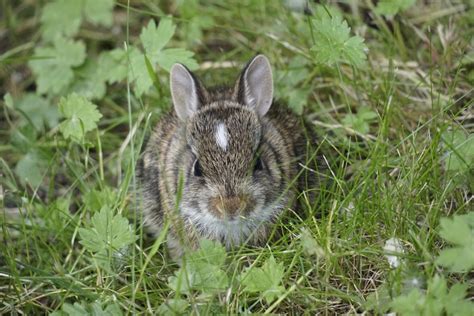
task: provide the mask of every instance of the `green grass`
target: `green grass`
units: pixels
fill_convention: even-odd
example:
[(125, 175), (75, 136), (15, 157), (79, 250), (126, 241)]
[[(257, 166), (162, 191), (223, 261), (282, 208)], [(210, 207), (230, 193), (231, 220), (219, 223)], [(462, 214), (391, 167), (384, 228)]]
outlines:
[[(185, 314), (279, 313), (284, 314), (384, 313), (393, 310), (409, 315), (403, 308), (420, 304), (420, 310), (441, 301), (448, 315), (473, 298), (472, 262), (468, 257), (472, 247), (474, 222), (460, 216), (451, 227), (444, 218), (472, 213), (474, 182), (473, 94), (474, 74), (474, 12), (468, 1), (417, 3), (389, 19), (369, 1), (328, 1), (326, 7), (311, 6), (313, 17), (292, 11), (276, 1), (192, 1), (182, 5), (144, 1), (115, 2), (112, 21), (102, 16), (98, 25), (94, 15), (111, 9), (82, 13), (82, 26), (67, 36), (84, 44), (84, 57), (74, 48), (59, 64), (62, 75), (67, 67), (73, 71), (72, 80), (50, 76), (54, 66), (43, 64), (54, 54), (49, 35), (62, 29), (59, 21), (46, 33), (41, 17), (44, 4), (36, 1), (0, 2), (0, 85), (5, 94), (0, 113), (0, 313), (34, 314), (87, 309), (107, 309), (112, 314), (173, 313), (171, 307)], [(208, 253), (215, 253), (223, 262), (194, 254), (182, 269), (170, 260), (163, 245), (164, 234), (154, 241), (140, 226), (141, 219), (135, 167), (146, 139), (161, 114), (171, 108), (165, 58), (147, 55), (147, 63), (140, 52), (142, 28), (170, 14), (177, 31), (165, 48), (182, 48), (195, 53), (184, 58), (209, 85), (233, 81), (241, 65), (258, 52), (266, 54), (273, 64), (276, 95), (313, 123), (322, 143), (317, 153), (324, 155), (331, 181), (316, 188), (317, 196), (315, 204), (305, 204), (299, 212), (290, 208), (275, 229), (284, 233), (263, 248), (240, 248), (223, 255), (219, 246), (208, 245)], [(93, 216), (103, 210), (129, 220), (137, 241), (114, 241), (118, 249), (105, 246), (102, 253), (86, 246), (84, 230), (92, 230)], [(350, 36), (360, 35), (368, 49), (367, 60), (346, 61), (359, 47), (346, 49), (339, 58), (328, 43), (321, 47), (326, 30), (313, 29), (312, 19), (328, 15), (341, 15), (351, 28)], [(102, 115), (97, 124), (88, 121), (88, 133), (76, 128), (74, 136), (64, 133), (71, 115), (57, 110), (61, 98), (75, 92), (90, 99)], [(400, 266), (392, 268), (385, 256), (384, 244), (395, 237), (402, 247)], [(185, 271), (213, 276), (218, 279), (196, 284), (187, 292)], [(126, 48), (138, 56), (136, 65), (131, 52), (120, 65), (107, 51)], [(443, 264), (437, 256), (459, 244), (459, 250), (451, 264)], [(456, 300), (440, 288), (466, 287)], [(42, 89), (38, 84), (37, 66), (48, 79)], [(317, 53), (327, 49), (335, 60), (327, 62)], [(122, 236), (131, 233), (126, 226), (116, 225)], [(466, 265), (467, 269), (455, 269), (454, 264)]]

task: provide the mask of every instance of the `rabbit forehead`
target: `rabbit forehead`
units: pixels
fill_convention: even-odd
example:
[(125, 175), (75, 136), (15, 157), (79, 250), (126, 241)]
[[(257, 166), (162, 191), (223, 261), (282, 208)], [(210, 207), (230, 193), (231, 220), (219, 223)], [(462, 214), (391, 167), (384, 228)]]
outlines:
[(236, 172), (240, 169), (247, 169), (250, 161), (254, 159), (254, 154), (260, 142), (261, 134), (261, 124), (257, 114), (252, 110), (242, 106), (233, 104), (224, 106), (212, 106), (198, 112), (190, 121), (187, 128), (187, 139), (193, 151), (198, 157), (203, 167), (211, 172), (223, 172), (222, 168), (231, 171)]

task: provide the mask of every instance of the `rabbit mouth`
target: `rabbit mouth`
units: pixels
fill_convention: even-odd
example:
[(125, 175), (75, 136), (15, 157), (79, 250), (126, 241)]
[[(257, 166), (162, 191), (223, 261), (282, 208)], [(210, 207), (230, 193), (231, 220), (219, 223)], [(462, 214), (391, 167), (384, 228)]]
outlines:
[(247, 195), (237, 195), (239, 196), (223, 197), (221, 196), (209, 198), (209, 204), (208, 209), (211, 214), (216, 217), (220, 219), (225, 219), (229, 221), (244, 220), (251, 212), (255, 210), (256, 203), (255, 200)]
[(181, 209), (183, 217), (189, 226), (203, 238), (215, 240), (222, 242), (227, 247), (239, 245), (255, 238), (254, 236), (261, 236), (262, 231), (268, 231), (268, 226), (273, 224), (284, 208), (283, 204), (279, 203), (268, 206), (263, 205), (263, 201), (255, 203), (254, 207), (245, 216), (241, 215), (237, 216), (215, 216), (214, 212), (205, 208), (197, 209), (184, 207)]

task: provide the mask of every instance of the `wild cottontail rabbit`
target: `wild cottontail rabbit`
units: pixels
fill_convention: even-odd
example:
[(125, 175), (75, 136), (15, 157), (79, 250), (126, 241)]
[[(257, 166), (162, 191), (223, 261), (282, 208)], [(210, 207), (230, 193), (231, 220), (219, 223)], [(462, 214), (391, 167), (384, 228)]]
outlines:
[(273, 83), (271, 66), (265, 55), (258, 55), (247, 64), (233, 87), (206, 89), (193, 73), (181, 64), (176, 64), (171, 68), (170, 83), (174, 111), (161, 118), (149, 140), (141, 162), (141, 176), (145, 224), (155, 232), (159, 232), (166, 220), (171, 222), (168, 236), (168, 246), (173, 257), (179, 258), (185, 246), (195, 247), (200, 237), (215, 240), (229, 247), (247, 242), (252, 245), (265, 243), (271, 231), (271, 227), (295, 194), (289, 188), (305, 162), (307, 149), (307, 139), (302, 119), (277, 103), (273, 105)]

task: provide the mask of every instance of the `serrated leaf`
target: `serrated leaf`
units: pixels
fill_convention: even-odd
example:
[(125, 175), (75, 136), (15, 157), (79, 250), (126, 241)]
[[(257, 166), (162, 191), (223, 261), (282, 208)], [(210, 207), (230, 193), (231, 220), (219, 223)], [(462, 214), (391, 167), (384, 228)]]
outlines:
[(54, 41), (54, 47), (41, 47), (35, 49), (35, 59), (30, 60), (29, 64), (33, 72), (36, 76), (37, 90), (39, 94), (46, 93), (58, 94), (72, 82), (74, 75), (72, 67), (81, 65), (84, 61), (86, 56), (84, 43), (80, 41), (76, 42), (59, 38)]
[(112, 10), (114, 6), (114, 0), (84, 0), (83, 12), (87, 20), (95, 24), (106, 26), (111, 26), (113, 21), (113, 12)]
[(342, 19), (339, 15), (330, 16), (323, 13), (312, 19), (312, 27), (314, 36), (315, 44), (311, 49), (313, 53), (316, 62), (330, 66), (337, 63), (348, 63), (357, 67), (362, 66), (365, 62), (367, 48), (362, 38), (358, 36), (350, 37), (350, 29), (346, 21)]
[(129, 75), (130, 81), (134, 82), (134, 91), (137, 96), (141, 96), (144, 93), (148, 91), (153, 84), (152, 80), (148, 74), (148, 70), (145, 62), (145, 58), (144, 54), (137, 49), (131, 48), (129, 52), (129, 62), (130, 60)]
[(192, 290), (198, 290), (204, 293), (217, 293), (226, 290), (229, 284), (229, 280), (227, 274), (221, 269), (226, 257), (226, 253), (224, 247), (218, 243), (207, 240), (202, 240), (198, 250), (187, 255), (184, 261), (185, 263), (168, 281), (169, 286), (174, 290), (184, 293), (188, 293)]
[(101, 70), (98, 66), (97, 62), (93, 60), (88, 60), (84, 65), (77, 69), (76, 74), (76, 79), (73, 84), (68, 90), (74, 92), (79, 95), (83, 96), (88, 99), (99, 99), (103, 98), (106, 92), (106, 87), (105, 80), (100, 72)]
[(468, 286), (465, 284), (455, 283), (451, 288), (448, 294), (444, 300), (449, 303), (446, 304), (446, 310), (448, 315), (462, 315), (460, 316), (467, 315), (465, 316), (471, 315), (474, 308), (474, 302), (466, 300), (467, 290), (468, 292)]
[[(150, 76), (150, 70), (156, 71), (156, 66), (158, 65), (165, 70), (169, 71), (172, 65), (177, 62), (182, 63), (192, 70), (198, 67), (196, 61), (192, 58), (193, 53), (181, 48), (173, 48), (163, 49), (170, 40), (174, 34), (176, 27), (172, 22), (171, 18), (162, 18), (158, 27), (152, 19), (142, 31), (140, 37), (143, 46), (145, 50), (146, 56), (136, 48), (130, 48), (129, 53), (129, 77), (134, 84), (134, 93), (139, 96), (148, 91), (153, 84), (153, 80)], [(148, 68), (146, 62), (147, 57), (149, 61)]]
[(446, 280), (443, 276), (435, 275), (428, 283), (428, 288), (426, 292), (423, 292), (419, 289), (414, 289), (407, 294), (396, 297), (390, 304), (394, 312), (404, 315), (471, 315), (474, 307), (473, 303), (466, 299), (466, 294), (467, 286), (459, 283), (454, 285), (448, 290)]
[(125, 51), (121, 49), (116, 49), (101, 53), (98, 60), (98, 73), (101, 78), (106, 81), (110, 84), (122, 81), (126, 78), (128, 69), (127, 64), (127, 56)]
[(81, 15), (82, 7), (82, 1), (56, 0), (45, 5), (43, 9), (41, 17), (42, 29), (42, 36), (47, 40), (52, 41), (57, 38), (63, 36), (70, 37), (78, 32), (82, 19)]
[(140, 39), (147, 55), (150, 56), (150, 60), (156, 61), (156, 56), (161, 49), (169, 42), (174, 34), (176, 27), (172, 22), (171, 18), (162, 18), (157, 28), (154, 20), (150, 20), (150, 21), (146, 27), (141, 30)]
[(198, 68), (198, 64), (193, 57), (194, 53), (181, 48), (170, 48), (161, 51), (158, 55), (157, 58), (158, 65), (164, 69), (169, 72), (171, 68), (174, 63), (181, 63), (187, 66), (190, 70), (194, 70)]
[(454, 217), (450, 219), (444, 218), (440, 220), (440, 236), (455, 246), (442, 250), (436, 261), (436, 263), (442, 266), (447, 267), (454, 272), (464, 272), (471, 271), (474, 267), (474, 211), (468, 214)]
[(104, 206), (99, 212), (95, 213), (91, 219), (91, 225), (87, 228), (79, 228), (79, 233), (81, 238), (80, 242), (86, 249), (95, 254), (95, 258), (105, 269), (110, 270), (111, 259), (122, 256), (124, 249), (135, 241), (136, 237), (127, 219), (119, 214), (114, 215), (112, 210), (108, 206)]
[(440, 236), (451, 243), (458, 245), (472, 245), (473, 239), (469, 237), (474, 237), (474, 236), (468, 222), (466, 222), (463, 216), (455, 216), (452, 218), (442, 218), (440, 221)]
[(405, 11), (416, 3), (416, 0), (381, 0), (377, 3), (377, 7), (375, 8), (375, 12), (382, 15), (389, 16), (393, 16), (400, 12)]
[(244, 287), (244, 292), (259, 293), (265, 300), (269, 304), (275, 300), (280, 295), (284, 292), (285, 288), (281, 285), (280, 286), (284, 273), (283, 263), (276, 263), (275, 259), (272, 255), (262, 266), (261, 268), (250, 268), (246, 270), (241, 282)]
[(345, 115), (345, 116), (342, 120), (343, 125), (349, 127), (358, 132), (362, 134), (368, 134), (370, 126), (369, 123), (373, 121), (378, 115), (369, 108), (365, 106), (360, 108), (356, 114), (349, 113)]
[(78, 141), (82, 140), (86, 133), (96, 128), (98, 122), (102, 116), (95, 105), (83, 97), (74, 93), (60, 99), (59, 106), (60, 113), (67, 119), (62, 122), (59, 129), (65, 138), (69, 138)]
[(298, 114), (302, 113), (304, 108), (307, 104), (307, 100), (311, 90), (311, 86), (303, 86), (303, 81), (307, 79), (309, 72), (308, 70), (309, 66), (306, 60), (299, 55), (291, 60), (286, 70), (276, 72), (276, 84), (278, 88), (275, 91), (276, 97), (280, 99), (286, 99), (290, 108)]

